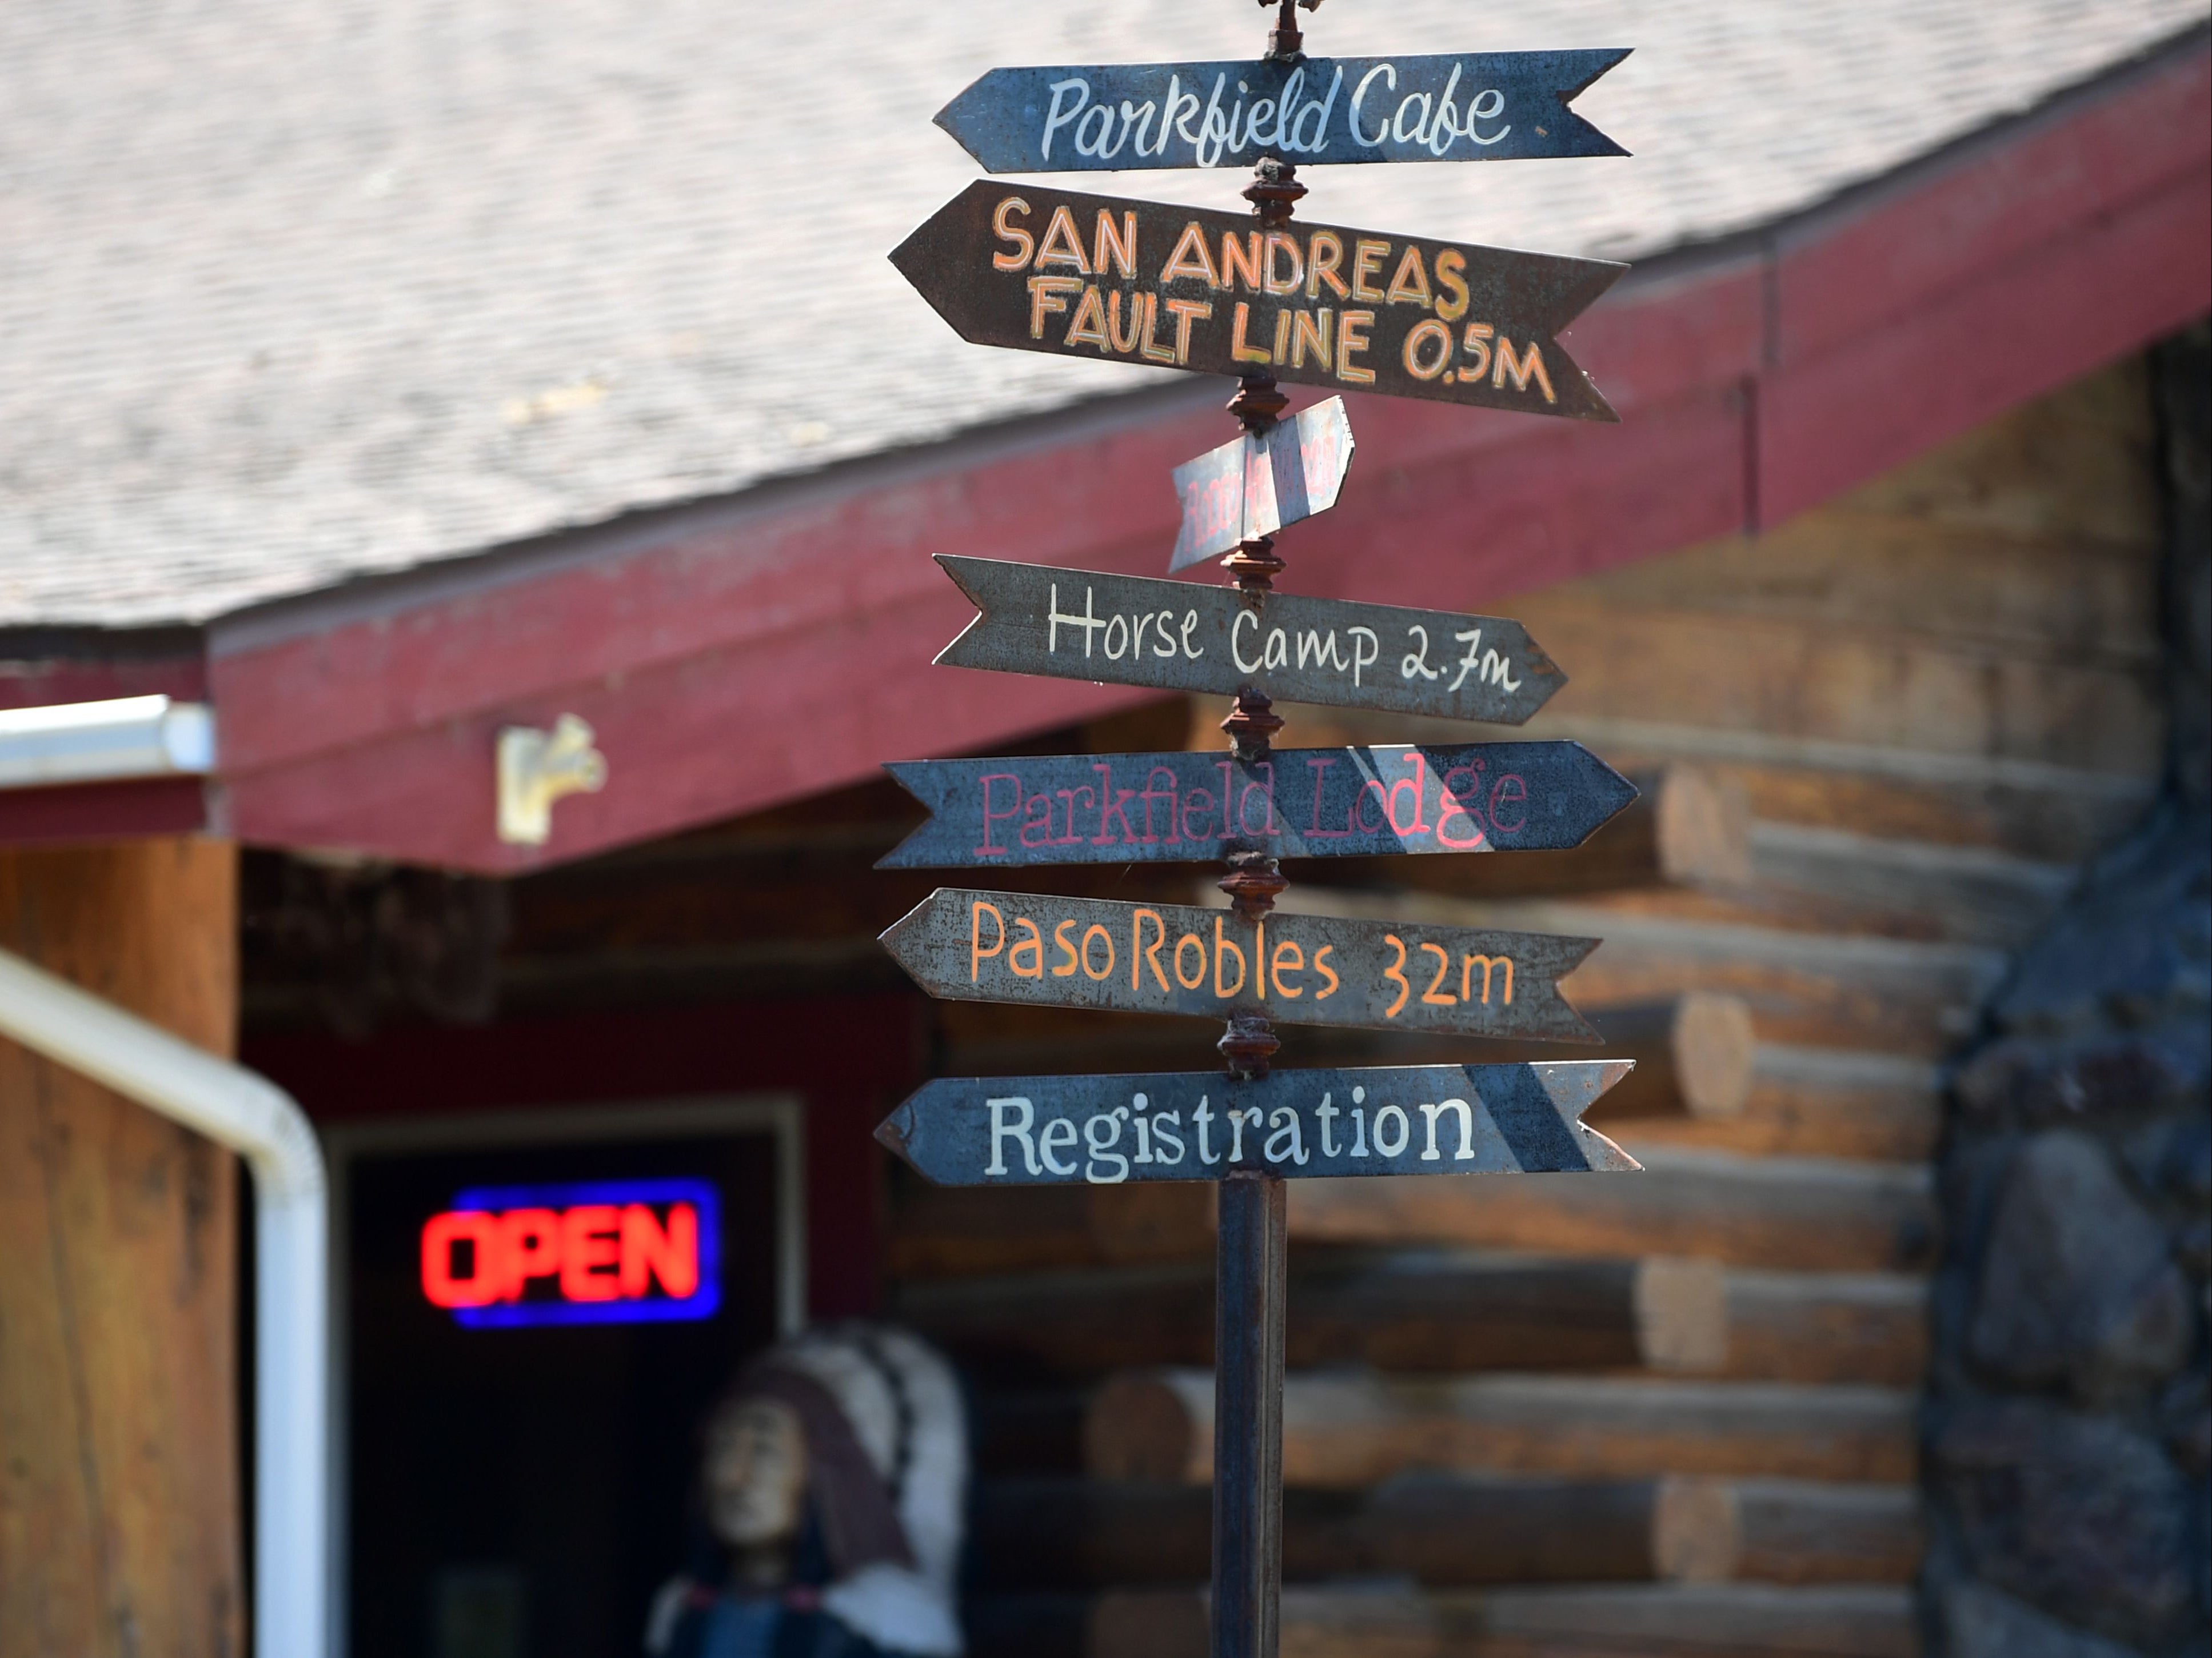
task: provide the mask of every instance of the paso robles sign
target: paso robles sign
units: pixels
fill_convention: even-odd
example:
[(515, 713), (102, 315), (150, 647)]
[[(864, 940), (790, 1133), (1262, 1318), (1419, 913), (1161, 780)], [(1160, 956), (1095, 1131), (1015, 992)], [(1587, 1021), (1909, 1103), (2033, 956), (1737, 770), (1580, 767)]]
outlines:
[(1053, 896), (940, 889), (882, 935), (882, 942), (905, 970), (934, 997), (1215, 1017), (1253, 1010), (1282, 1022), (1597, 1043), (1598, 1036), (1560, 996), (1556, 983), (1597, 947), (1597, 939), (1279, 914), (1250, 921), (1231, 911), (1171, 904), (1149, 906)]

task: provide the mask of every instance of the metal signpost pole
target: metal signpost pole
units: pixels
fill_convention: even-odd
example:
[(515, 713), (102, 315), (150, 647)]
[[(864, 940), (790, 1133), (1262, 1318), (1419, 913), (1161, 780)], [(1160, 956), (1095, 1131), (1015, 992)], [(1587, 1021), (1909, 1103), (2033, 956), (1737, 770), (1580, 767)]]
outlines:
[[(1286, 1194), (1283, 1179), (1269, 1170), (1235, 1173), (1218, 1184), (1215, 1299), (1215, 1430), (1212, 1534), (1212, 1617), (1213, 1658), (1273, 1658), (1277, 1652), (1281, 1578), (1282, 1413), (1286, 1286)], [(1288, 884), (1275, 857), (1258, 846), (1231, 853), (1230, 872), (1218, 884), (1240, 916), (1255, 922), (1265, 917)], [(1237, 761), (1248, 766), (1264, 762), (1282, 722), (1266, 695), (1247, 684), (1223, 726)], [(1264, 1077), (1279, 1043), (1262, 1013), (1232, 1012), (1219, 1045), (1232, 1078)], [(1244, 192), (1264, 230), (1280, 229), (1305, 191), (1290, 163), (1264, 157)], [(1288, 403), (1272, 374), (1246, 374), (1228, 407), (1251, 440), (1265, 438)], [(1223, 562), (1242, 594), (1264, 595), (1284, 565), (1267, 535), (1243, 541)], [(1270, 56), (1295, 56), (1300, 43), (1292, 0), (1282, 0), (1279, 27), (1270, 35)]]
[[(1633, 1171), (1638, 1165), (1580, 1117), (1631, 1066), (1616, 1061), (1272, 1072), (1276, 1022), (1595, 1042), (1557, 987), (1597, 940), (1273, 912), (1286, 884), (1279, 859), (1571, 847), (1636, 798), (1630, 784), (1572, 743), (1274, 750), (1273, 698), (1520, 725), (1565, 677), (1511, 620), (1276, 594), (1273, 531), (1332, 507), (1352, 452), (1349, 415), (1334, 397), (1283, 424), (1287, 381), (1588, 421), (1618, 417), (1556, 337), (1626, 267), (1299, 221), (1295, 160), (1391, 163), (1625, 154), (1567, 106), (1627, 54), (1617, 49), (1329, 60), (1306, 57), (1296, 14), (1322, 0), (1259, 0), (1277, 15), (1261, 61), (993, 69), (939, 112), (938, 122), (992, 173), (1254, 164), (1252, 217), (1046, 188), (971, 184), (893, 250), (891, 261), (963, 338), (999, 347), (1238, 374), (1239, 440), (1175, 470), (1184, 515), (1170, 574), (1222, 553), (1231, 589), (950, 555), (938, 559), (979, 613), (937, 659), (949, 665), (1233, 696), (1227, 757), (1166, 754), (911, 761), (890, 769), (931, 814), (881, 866), (1012, 869), (1038, 865), (1225, 860), (1231, 910), (941, 887), (882, 936), (887, 950), (935, 998), (1226, 1017), (1219, 1073), (937, 1079), (898, 1107), (877, 1137), (932, 1181), (965, 1186), (1208, 1180), (1217, 1192), (1212, 1658), (1277, 1658), (1280, 1594), (1287, 1179)], [(1390, 89), (1395, 112), (1362, 108), (1377, 82)]]

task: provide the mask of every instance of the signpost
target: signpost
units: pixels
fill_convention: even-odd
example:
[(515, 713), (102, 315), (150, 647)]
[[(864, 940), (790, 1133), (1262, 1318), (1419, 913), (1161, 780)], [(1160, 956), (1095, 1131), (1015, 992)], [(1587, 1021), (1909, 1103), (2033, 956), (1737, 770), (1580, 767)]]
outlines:
[(933, 813), (877, 866), (1000, 869), (1047, 865), (1206, 861), (1260, 847), (1273, 856), (1340, 857), (1573, 848), (1636, 798), (1635, 786), (1578, 744), (1564, 741), (1279, 750), (1249, 764), (1228, 756), (1182, 752), (892, 762), (885, 769)]
[(1249, 918), (1227, 909), (941, 888), (881, 936), (885, 947), (915, 981), (936, 998), (1222, 1018), (1239, 1012), (1285, 1023), (1593, 1043), (1601, 1040), (1559, 996), (1555, 983), (1597, 947), (1597, 939), (1278, 914)]
[(1170, 476), (1182, 507), (1182, 525), (1168, 568), (1171, 574), (1329, 509), (1336, 501), (1354, 448), (1348, 416), (1340, 397), (1332, 397), (1262, 434), (1249, 434), (1176, 468)]
[(1274, 913), (1283, 857), (1510, 851), (1576, 845), (1634, 796), (1631, 786), (1576, 744), (1540, 743), (1273, 751), (1276, 699), (1520, 725), (1565, 681), (1518, 624), (1501, 618), (1278, 595), (1273, 534), (1334, 504), (1353, 446), (1340, 398), (1290, 418), (1279, 380), (1585, 420), (1618, 418), (1557, 337), (1626, 268), (1601, 261), (1294, 222), (1298, 164), (1618, 155), (1626, 152), (1566, 105), (1627, 54), (1613, 50), (1332, 59), (1304, 56), (1294, 0), (1260, 0), (1279, 14), (1256, 62), (991, 70), (938, 117), (989, 173), (1218, 167), (1253, 160), (1250, 216), (979, 179), (916, 229), (891, 259), (963, 337), (981, 344), (1235, 375), (1241, 438), (1175, 471), (1183, 514), (1170, 572), (1222, 554), (1234, 589), (941, 555), (939, 561), (981, 612), (937, 660), (964, 667), (1235, 696), (1227, 756), (1159, 754), (906, 762), (890, 770), (932, 814), (883, 864), (966, 869), (1224, 858), (1229, 910), (942, 889), (883, 935), (885, 946), (933, 996), (1224, 1017), (1226, 1073), (938, 1080), (908, 1099), (878, 1136), (930, 1180), (966, 1186), (1204, 1179), (1218, 1181), (1212, 1658), (1276, 1658), (1279, 1569), (1285, 1180), (1329, 1175), (1632, 1171), (1638, 1165), (1579, 1118), (1627, 1061), (1273, 1072), (1274, 1021), (1595, 1042), (1556, 986), (1597, 941)]
[(981, 614), (935, 659), (941, 665), (1197, 693), (1255, 693), (1274, 699), (1515, 725), (1524, 724), (1566, 679), (1516, 621), (1463, 613), (1394, 607), (938, 554), (937, 561)]
[(1628, 154), (1566, 105), (1629, 53), (1620, 49), (1234, 62), (993, 69), (940, 111), (935, 120), (989, 173), (1208, 167), (1248, 165), (1264, 155), (1300, 164), (1511, 160)]
[(1232, 375), (1257, 369), (1292, 382), (1575, 418), (1613, 421), (1619, 417), (1555, 337), (1626, 270), (1621, 264), (1319, 224), (1257, 226), (1250, 216), (977, 180), (894, 249), (891, 262), (963, 338), (977, 343)]
[(1239, 1172), (1265, 1172), (1285, 1179), (1446, 1173), (1502, 1174), (1630, 1171), (1640, 1167), (1625, 1151), (1579, 1121), (1590, 1104), (1630, 1071), (1629, 1061), (1590, 1061), (1271, 1072), (1260, 1078), (1229, 1078), (1218, 1073), (936, 1079), (908, 1098), (878, 1130), (878, 1139), (937, 1185), (1036, 1185), (1215, 1180)]

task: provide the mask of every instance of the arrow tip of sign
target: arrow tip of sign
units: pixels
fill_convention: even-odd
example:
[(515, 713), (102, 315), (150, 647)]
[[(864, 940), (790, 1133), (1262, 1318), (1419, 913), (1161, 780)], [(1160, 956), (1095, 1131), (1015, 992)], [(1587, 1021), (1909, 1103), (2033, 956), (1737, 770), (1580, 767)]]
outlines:
[(901, 1104), (876, 1128), (874, 1137), (878, 1142), (910, 1164), (912, 1160), (908, 1148), (915, 1121), (912, 1103), (909, 1100)]
[(1591, 1172), (1642, 1172), (1644, 1166), (1609, 1138), (1583, 1124), (1578, 1123), (1573, 1126), (1576, 1136)]
[(977, 96), (981, 88), (994, 71), (978, 77), (933, 115), (933, 122), (951, 137), (974, 159), (981, 159), (963, 136), (957, 123), (963, 107)]

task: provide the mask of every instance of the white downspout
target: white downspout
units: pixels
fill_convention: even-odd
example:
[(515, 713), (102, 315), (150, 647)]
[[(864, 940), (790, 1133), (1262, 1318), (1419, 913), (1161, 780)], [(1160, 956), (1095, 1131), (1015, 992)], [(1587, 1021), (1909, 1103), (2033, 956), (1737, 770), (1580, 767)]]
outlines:
[(252, 1170), (257, 1206), (256, 1291), (255, 1548), (252, 1646), (260, 1658), (322, 1658), (330, 1650), (326, 1496), (328, 1383), (327, 1189), (321, 1150), (306, 1116), (289, 1096), (264, 1078), (196, 1047), (0, 949), (0, 1033), (234, 1151)]

